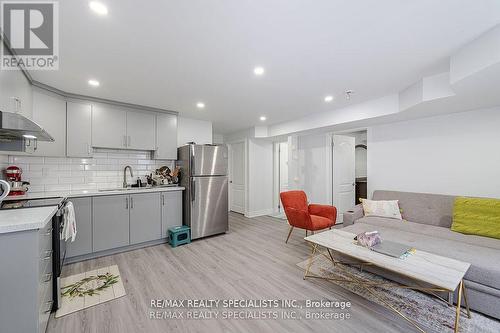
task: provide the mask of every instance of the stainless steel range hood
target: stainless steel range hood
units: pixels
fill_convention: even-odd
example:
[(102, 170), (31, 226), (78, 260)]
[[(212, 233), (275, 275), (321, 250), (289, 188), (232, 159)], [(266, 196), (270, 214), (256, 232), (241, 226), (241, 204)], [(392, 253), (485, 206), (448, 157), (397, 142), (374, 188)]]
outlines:
[(48, 133), (38, 124), (18, 113), (0, 111), (0, 140), (12, 140), (35, 139), (38, 141), (47, 141), (52, 142), (56, 140)]

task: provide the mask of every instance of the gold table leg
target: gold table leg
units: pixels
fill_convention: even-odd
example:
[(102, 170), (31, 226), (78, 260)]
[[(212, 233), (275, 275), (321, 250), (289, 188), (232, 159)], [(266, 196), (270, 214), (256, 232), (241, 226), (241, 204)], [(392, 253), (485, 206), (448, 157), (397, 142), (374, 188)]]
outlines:
[(455, 323), (454, 332), (457, 333), (459, 328), (459, 321), (461, 309), (461, 302), (463, 285), (463, 281), (461, 281), (458, 288), (458, 296), (456, 310), (456, 314)]
[[(328, 259), (330, 259), (334, 267), (340, 268), (351, 276), (351, 280), (345, 279), (336, 279), (312, 275), (308, 275), (313, 262), (313, 258), (318, 249), (319, 245), (317, 244), (311, 243), (312, 249), (308, 264), (303, 278), (304, 280), (308, 277), (340, 282), (353, 283), (363, 287), (370, 294), (384, 304), (384, 306), (393, 311), (420, 331), (425, 333), (425, 331), (421, 328), (411, 319), (406, 316), (387, 301), (370, 289), (378, 285), (383, 285), (388, 283), (371, 283), (367, 280), (362, 279), (341, 266), (354, 264), (355, 265), (370, 265), (370, 263), (347, 263), (335, 260), (330, 250), (327, 247), (329, 257), (320, 251), (317, 251)], [(462, 280), (459, 285), (458, 290), (458, 298), (457, 302), (454, 332), (457, 333), (459, 329), (459, 323), (461, 307), (462, 292), (463, 296), (468, 318), (471, 318), (470, 310), (468, 305), (465, 285)], [(423, 291), (449, 291), (441, 288), (428, 288), (419, 286), (415, 287), (403, 285), (398, 285), (394, 288), (404, 288)], [(449, 292), (448, 301), (432, 293), (435, 296), (449, 305), (453, 305), (453, 301), (452, 292)]]

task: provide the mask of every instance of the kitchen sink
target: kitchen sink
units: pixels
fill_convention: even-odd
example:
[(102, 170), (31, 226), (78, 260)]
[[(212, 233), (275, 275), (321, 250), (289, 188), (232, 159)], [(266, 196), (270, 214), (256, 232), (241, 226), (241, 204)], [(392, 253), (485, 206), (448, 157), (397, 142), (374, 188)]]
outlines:
[(146, 187), (132, 187), (122, 188), (124, 187), (114, 188), (100, 189), (97, 191), (102, 192), (106, 192), (121, 191), (140, 190), (149, 190), (157, 188), (172, 187), (176, 187), (179, 185), (177, 184), (169, 184), (167, 185), (150, 186)]

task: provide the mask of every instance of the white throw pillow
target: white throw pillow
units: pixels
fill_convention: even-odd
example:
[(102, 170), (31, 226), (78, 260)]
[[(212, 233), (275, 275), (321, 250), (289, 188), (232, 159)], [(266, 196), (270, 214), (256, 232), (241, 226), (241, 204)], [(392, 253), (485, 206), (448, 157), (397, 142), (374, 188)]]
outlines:
[(377, 201), (373, 200), (361, 199), (365, 217), (366, 216), (373, 216), (391, 218), (402, 220), (400, 209), (398, 204), (398, 200), (387, 200), (389, 201), (379, 200)]

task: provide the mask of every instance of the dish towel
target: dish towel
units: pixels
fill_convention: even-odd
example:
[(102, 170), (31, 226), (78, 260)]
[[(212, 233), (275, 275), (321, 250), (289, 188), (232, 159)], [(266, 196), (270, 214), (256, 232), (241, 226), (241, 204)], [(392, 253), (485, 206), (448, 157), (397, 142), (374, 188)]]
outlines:
[(64, 240), (67, 241), (71, 238), (71, 242), (74, 242), (77, 233), (75, 213), (73, 204), (69, 200), (66, 204), (63, 211), (63, 218), (64, 224), (63, 229), (62, 231)]

